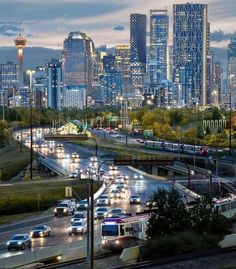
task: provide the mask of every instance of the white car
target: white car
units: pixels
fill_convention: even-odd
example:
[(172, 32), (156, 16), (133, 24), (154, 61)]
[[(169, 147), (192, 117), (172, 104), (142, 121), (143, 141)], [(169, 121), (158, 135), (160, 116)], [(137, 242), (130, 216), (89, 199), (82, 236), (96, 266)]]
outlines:
[(134, 179), (143, 179), (144, 178), (143, 175), (139, 174), (134, 173), (136, 174), (134, 174)]
[(106, 218), (108, 215), (110, 209), (108, 208), (110, 207), (98, 207), (95, 211), (94, 217), (96, 218), (94, 219), (99, 219)]
[(96, 156), (92, 156), (91, 158), (90, 156), (90, 161), (93, 162), (98, 162), (98, 158)]
[(130, 199), (130, 204), (141, 204), (141, 196), (137, 194), (135, 194), (131, 196)]
[(110, 199), (108, 195), (102, 195), (100, 196), (99, 196), (96, 202), (96, 205), (100, 205), (109, 206), (110, 204)]
[(84, 220), (82, 221), (87, 221), (87, 211), (77, 211), (73, 214), (75, 215), (71, 218), (71, 224), (75, 222), (75, 221)]
[(69, 175), (70, 179), (77, 179), (78, 176), (76, 172), (74, 172), (70, 173), (70, 177)]
[(117, 199), (123, 198), (121, 196), (121, 192), (119, 190), (115, 189), (113, 189), (110, 193), (110, 197), (113, 198), (119, 198)]
[(86, 210), (88, 206), (88, 204), (87, 199), (83, 199), (85, 200), (81, 200), (78, 204), (77, 202), (77, 209), (80, 210)]
[(75, 159), (79, 158), (79, 154), (78, 154), (74, 152), (74, 153), (71, 154), (71, 158)]
[(83, 221), (84, 220), (79, 220), (74, 222), (72, 222), (74, 223), (70, 225), (69, 230), (69, 235), (71, 236), (73, 234), (82, 234), (87, 233), (87, 222)]
[(124, 210), (121, 208), (114, 208), (110, 210), (108, 214), (108, 217), (112, 218), (116, 218), (126, 214), (125, 210)]

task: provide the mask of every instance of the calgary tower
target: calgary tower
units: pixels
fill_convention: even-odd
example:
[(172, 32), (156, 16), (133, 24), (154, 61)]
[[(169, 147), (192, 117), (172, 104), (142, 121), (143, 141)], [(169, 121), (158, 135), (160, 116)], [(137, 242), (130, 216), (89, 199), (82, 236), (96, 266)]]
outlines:
[(22, 87), (23, 87), (23, 48), (25, 47), (26, 43), (27, 40), (21, 36), (21, 34), (19, 34), (19, 36), (14, 40), (15, 44), (15, 45), (18, 49), (18, 56), (19, 72), (19, 86)]

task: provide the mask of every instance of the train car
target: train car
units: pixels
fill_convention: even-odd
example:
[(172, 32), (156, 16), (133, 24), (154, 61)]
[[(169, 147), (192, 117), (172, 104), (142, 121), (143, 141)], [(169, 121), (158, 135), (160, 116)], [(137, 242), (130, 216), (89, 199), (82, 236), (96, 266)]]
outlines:
[(213, 198), (214, 207), (219, 213), (220, 214), (224, 216), (229, 219), (231, 219), (235, 218), (236, 212), (236, 195), (231, 194), (229, 197), (222, 198), (218, 199), (217, 198)]
[(202, 156), (207, 156), (208, 152), (208, 147), (204, 146), (192, 145), (175, 143), (162, 141), (151, 141), (149, 140), (145, 142), (145, 147), (148, 148), (161, 150), (165, 151), (169, 151), (178, 153), (192, 154), (192, 155), (194, 154)]
[(146, 240), (146, 232), (149, 218), (149, 214), (139, 215), (130, 217), (122, 218), (107, 218), (103, 220), (101, 225), (102, 235), (102, 242), (103, 248), (113, 249), (121, 249), (132, 246), (135, 243), (140, 240)]

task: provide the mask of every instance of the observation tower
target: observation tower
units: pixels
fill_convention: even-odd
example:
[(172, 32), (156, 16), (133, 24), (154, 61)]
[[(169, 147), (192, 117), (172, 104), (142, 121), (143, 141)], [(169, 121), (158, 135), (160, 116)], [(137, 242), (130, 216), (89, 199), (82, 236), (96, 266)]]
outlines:
[(26, 42), (27, 40), (21, 36), (21, 34), (19, 34), (19, 36), (14, 40), (15, 44), (15, 45), (18, 49), (18, 56), (19, 72), (19, 86), (22, 87), (23, 87), (23, 50), (26, 44)]

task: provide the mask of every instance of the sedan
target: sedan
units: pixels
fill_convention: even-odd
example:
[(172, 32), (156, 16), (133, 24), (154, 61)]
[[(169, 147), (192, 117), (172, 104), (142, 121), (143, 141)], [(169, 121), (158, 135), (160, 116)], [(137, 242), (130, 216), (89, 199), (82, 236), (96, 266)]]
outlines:
[(50, 227), (46, 225), (40, 225), (36, 227), (31, 231), (30, 235), (32, 239), (33, 238), (38, 237), (42, 237), (49, 236), (51, 232), (51, 231)]
[(70, 177), (69, 175), (70, 179), (77, 179), (77, 173), (75, 172), (70, 173)]
[(108, 216), (108, 217), (113, 218), (117, 218), (118, 216), (118, 218), (123, 215), (127, 213), (121, 208), (113, 208), (113, 209), (109, 211)]
[(102, 195), (100, 196), (99, 196), (96, 202), (96, 205), (103, 205), (107, 206), (110, 205), (110, 200), (108, 195)]
[(134, 173), (136, 174), (134, 174), (134, 179), (143, 179), (144, 178), (143, 175), (139, 174)]
[(69, 230), (69, 235), (71, 236), (73, 234), (83, 234), (87, 232), (87, 223), (85, 221), (81, 220), (77, 221), (73, 222), (74, 223), (70, 225)]
[(115, 189), (113, 189), (110, 194), (111, 199), (112, 198), (116, 198), (120, 199), (121, 197), (121, 192), (119, 190)]
[(7, 243), (7, 248), (9, 252), (12, 249), (19, 249), (23, 250), (27, 247), (29, 247), (31, 250), (32, 242), (32, 241), (29, 235), (27, 234), (16, 234), (18, 235), (14, 235)]
[(139, 195), (135, 194), (137, 195), (132, 195), (130, 198), (130, 204), (141, 204), (141, 199), (140, 195)]
[(86, 210), (88, 206), (88, 204), (87, 199), (83, 199), (85, 200), (81, 200), (77, 205), (77, 209), (82, 210)]
[(98, 207), (95, 211), (95, 219), (99, 219), (106, 218), (108, 215), (109, 211), (109, 207)]

